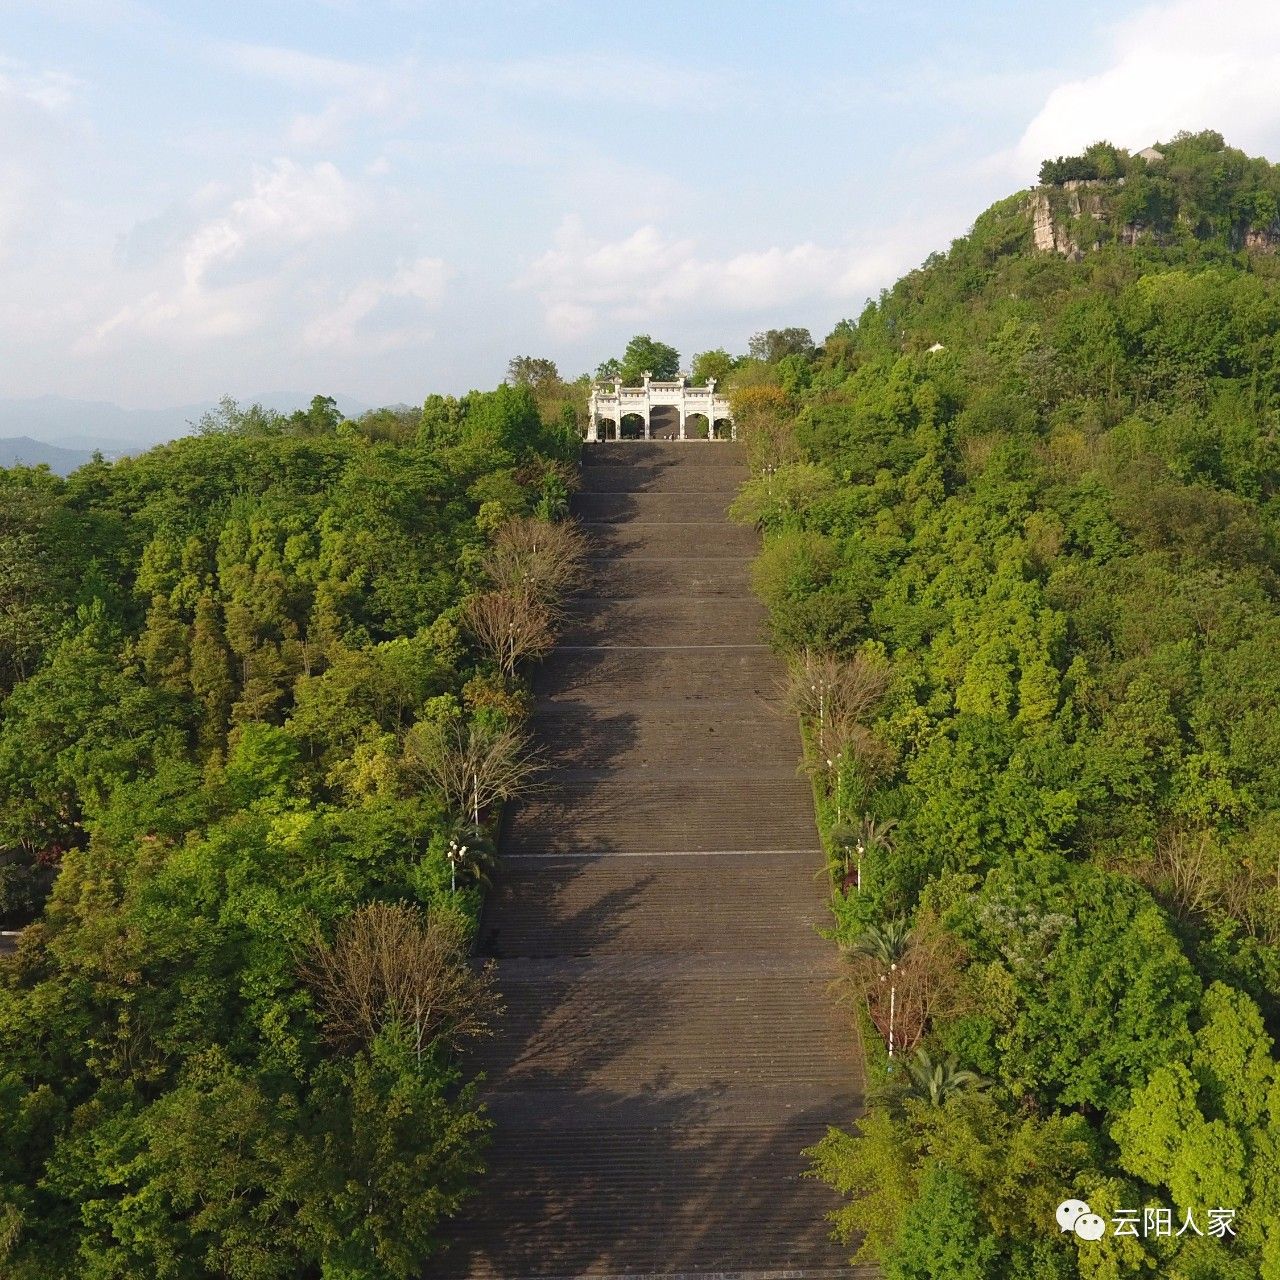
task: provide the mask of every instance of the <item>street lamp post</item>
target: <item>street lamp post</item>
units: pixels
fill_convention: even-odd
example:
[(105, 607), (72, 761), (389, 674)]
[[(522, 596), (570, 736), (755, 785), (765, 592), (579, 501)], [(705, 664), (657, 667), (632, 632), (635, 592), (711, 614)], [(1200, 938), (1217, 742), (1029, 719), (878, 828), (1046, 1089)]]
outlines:
[(897, 966), (895, 962), (891, 967), (890, 994), (890, 1015), (888, 1052), (891, 1059), (893, 1055), (895, 1043), (896, 987), (896, 972)]
[(467, 852), (467, 846), (459, 844), (456, 839), (451, 839), (447, 852), (447, 856), (451, 869), (451, 892), (457, 893), (457, 868), (465, 859)]
[(897, 966), (894, 962), (890, 967), (889, 973), (881, 975), (881, 982), (889, 981), (890, 987), (890, 1008), (888, 1034), (888, 1057), (893, 1060), (895, 1045), (896, 990), (896, 974)]

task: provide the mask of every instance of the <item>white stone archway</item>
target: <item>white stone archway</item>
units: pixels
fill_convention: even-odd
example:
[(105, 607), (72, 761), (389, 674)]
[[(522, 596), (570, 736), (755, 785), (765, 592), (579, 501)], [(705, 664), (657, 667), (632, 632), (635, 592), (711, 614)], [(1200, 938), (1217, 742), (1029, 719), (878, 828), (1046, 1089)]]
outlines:
[(620, 379), (615, 379), (611, 386), (594, 385), (589, 400), (587, 441), (601, 440), (601, 423), (614, 423), (616, 439), (621, 439), (621, 423), (624, 416), (637, 415), (643, 420), (643, 439), (651, 439), (653, 408), (672, 406), (678, 410), (678, 440), (688, 440), (687, 423), (690, 415), (702, 415), (709, 424), (708, 439), (715, 439), (714, 425), (718, 422), (729, 423), (729, 439), (737, 439), (729, 399), (715, 394), (715, 379), (709, 379), (706, 387), (691, 387), (684, 378), (674, 381), (654, 381), (646, 371), (640, 387), (624, 387)]

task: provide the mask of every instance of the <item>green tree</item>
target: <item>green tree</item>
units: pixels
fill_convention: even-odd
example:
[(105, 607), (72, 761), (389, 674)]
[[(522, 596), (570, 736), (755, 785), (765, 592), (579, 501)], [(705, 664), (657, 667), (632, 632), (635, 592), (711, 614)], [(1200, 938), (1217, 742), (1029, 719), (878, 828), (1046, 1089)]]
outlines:
[(810, 1176), (819, 1178), (847, 1199), (829, 1215), (835, 1237), (845, 1243), (859, 1242), (851, 1261), (877, 1263), (892, 1255), (908, 1208), (916, 1197), (918, 1178), (914, 1165), (910, 1128), (906, 1120), (883, 1108), (874, 1108), (857, 1121), (856, 1132), (850, 1133), (832, 1127), (821, 1141), (806, 1152), (812, 1162)]
[[(1164, 1187), (1180, 1211), (1215, 1206), (1238, 1208), (1240, 1239), (1258, 1249), (1275, 1247), (1268, 1229), (1280, 1213), (1280, 1186), (1273, 1175), (1280, 1148), (1280, 1119), (1274, 1106), (1280, 1095), (1280, 1071), (1274, 1059), (1272, 1041), (1252, 1000), (1218, 982), (1205, 991), (1201, 1024), (1188, 1057), (1161, 1065), (1133, 1095), (1132, 1104), (1112, 1125), (1122, 1167), (1151, 1184)], [(1279, 1259), (1271, 1257), (1265, 1270), (1273, 1270)]]
[(657, 381), (676, 379), (679, 373), (679, 353), (673, 347), (654, 339), (649, 334), (639, 334), (629, 341), (618, 366), (618, 374), (626, 385), (639, 385), (647, 371)]
[(796, 327), (771, 329), (754, 334), (749, 341), (749, 353), (752, 358), (766, 363), (775, 364), (790, 356), (797, 356), (807, 359), (814, 355), (815, 345), (808, 329)]
[(721, 390), (725, 390), (735, 367), (736, 361), (727, 351), (719, 348), (696, 354), (693, 358), (691, 369), (691, 384), (697, 386), (704, 386), (713, 378)]
[[(0, 689), (0, 911), (30, 927), (23, 956), (0, 974), (0, 1273), (22, 1280), (86, 1276), (403, 1277), (420, 1274), (478, 1175), (487, 1128), (455, 1050), (459, 1037), (478, 1031), (492, 1002), (467, 960), (479, 908), (478, 878), (490, 831), (469, 832), (467, 874), (451, 893), (448, 847), (459, 826), (443, 795), (414, 785), (413, 726), (447, 723), (465, 702), (473, 729), (458, 777), (470, 819), (516, 788), (531, 763), (520, 750), (528, 698), (499, 678), (458, 628), (458, 607), (497, 566), (535, 584), (544, 608), (556, 608), (582, 550), (572, 535), (531, 520), (506, 521), (491, 543), (489, 517), (567, 499), (577, 445), (572, 421), (550, 420), (530, 387), (508, 387), (344, 424), (327, 397), (287, 419), (227, 402), (193, 435), (134, 458), (92, 464), (65, 481), (0, 473), (0, 552), (26, 575), (0, 585)], [(358, 978), (351, 938), (370, 917), (409, 923), (381, 933), (372, 1015), (355, 1035), (334, 1034), (339, 1000), (306, 969), (320, 936)]]
[(224, 733), (234, 691), (228, 653), (223, 636), (216, 602), (212, 592), (204, 591), (197, 601), (190, 642), (190, 689), (200, 705), (202, 713), (200, 725), (202, 740), (209, 746), (220, 742)]
[(1159, 908), (1139, 885), (1090, 867), (1070, 868), (1051, 857), (991, 871), (980, 895), (950, 913), (959, 931), (988, 963), (985, 979), (993, 996), (998, 989), (1003, 1013), (991, 1028), (990, 1064), (1013, 1093), (1032, 1091), (1049, 1101), (1067, 1105), (1085, 1104), (1104, 1111), (1116, 1110), (1153, 1069), (1190, 1044), (1189, 1017), (1199, 1000), (1199, 983)]
[(901, 1233), (885, 1270), (887, 1280), (993, 1280), (1001, 1274), (999, 1244), (988, 1232), (980, 1212), (976, 1195), (964, 1177), (940, 1164), (928, 1168), (921, 1179), (918, 1194), (904, 1216)]
[(555, 361), (548, 359), (529, 356), (515, 356), (508, 363), (506, 381), (513, 386), (525, 385), (536, 389), (559, 382), (559, 374)]
[(332, 433), (345, 419), (333, 397), (317, 395), (313, 397), (307, 409), (295, 411), (288, 420), (291, 429), (303, 435), (320, 435)]

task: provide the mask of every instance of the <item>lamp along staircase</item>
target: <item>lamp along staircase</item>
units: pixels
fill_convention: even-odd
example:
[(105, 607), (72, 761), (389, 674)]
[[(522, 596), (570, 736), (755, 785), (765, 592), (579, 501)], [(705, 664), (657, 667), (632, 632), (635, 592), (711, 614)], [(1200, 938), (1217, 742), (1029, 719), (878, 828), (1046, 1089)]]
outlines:
[(854, 1030), (828, 988), (838, 971), (835, 947), (816, 932), (828, 918), (810, 790), (798, 772), (799, 728), (776, 704), (780, 662), (764, 642), (765, 610), (751, 595), (748, 575), (757, 535), (729, 523), (724, 510), (747, 471), (738, 443), (623, 443), (587, 445), (576, 512), (594, 541), (592, 587), (576, 602), (562, 640), (537, 677), (534, 725), (553, 765), (546, 788), (513, 810), (499, 870), (482, 920), (478, 951), (496, 961), (507, 1013), (478, 1053), (496, 1129), (489, 1173), (452, 1247), (431, 1273), (473, 1278), (612, 1276), (824, 1277), (876, 1274), (846, 1266), (848, 1251), (828, 1240), (829, 1191), (802, 1175), (802, 1149), (861, 1113), (861, 1070)]

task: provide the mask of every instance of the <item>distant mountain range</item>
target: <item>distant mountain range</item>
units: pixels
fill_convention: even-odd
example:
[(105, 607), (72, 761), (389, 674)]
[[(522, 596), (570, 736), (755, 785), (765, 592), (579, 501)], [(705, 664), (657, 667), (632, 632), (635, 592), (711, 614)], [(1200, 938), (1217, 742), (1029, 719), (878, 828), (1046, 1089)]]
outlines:
[[(159, 409), (127, 409), (106, 401), (85, 401), (54, 396), (25, 399), (0, 399), (0, 466), (47, 464), (54, 471), (63, 475), (88, 461), (96, 449), (111, 458), (138, 452), (189, 433), (200, 418), (218, 405), (213, 401)], [(311, 395), (284, 392), (239, 399), (245, 405), (256, 403), (286, 413), (309, 404)], [(347, 396), (336, 395), (337, 406), (346, 416), (356, 417), (370, 407)]]
[(66, 475), (89, 461), (92, 456), (92, 450), (67, 448), (49, 444), (24, 436), (0, 438), (0, 467), (9, 467), (19, 465), (33, 466), (46, 465), (57, 474)]

